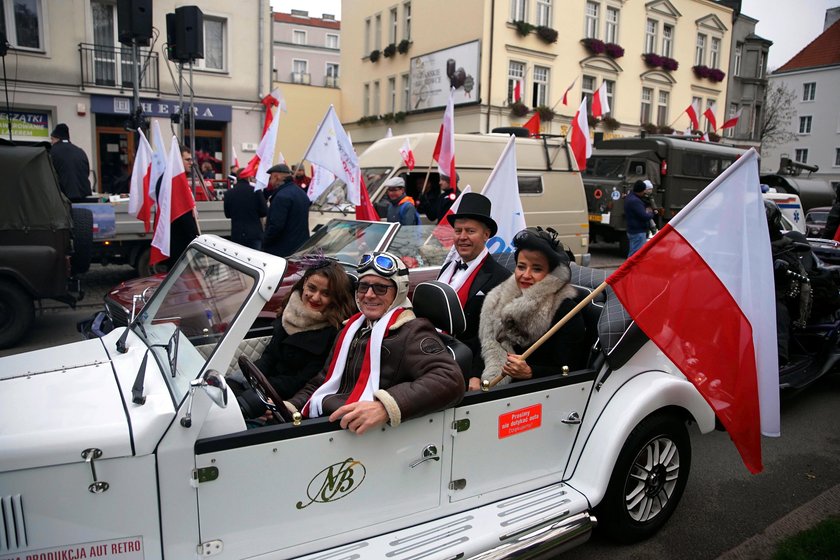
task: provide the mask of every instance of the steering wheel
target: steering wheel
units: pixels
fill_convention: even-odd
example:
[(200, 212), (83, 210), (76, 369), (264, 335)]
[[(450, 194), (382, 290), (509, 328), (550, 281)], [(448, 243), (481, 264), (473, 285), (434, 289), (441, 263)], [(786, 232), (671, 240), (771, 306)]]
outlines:
[(238, 364), (243, 374), (251, 387), (256, 393), (267, 409), (271, 411), (275, 419), (280, 423), (293, 422), (292, 414), (283, 403), (283, 400), (273, 386), (259, 369), (248, 357), (243, 354), (238, 358)]

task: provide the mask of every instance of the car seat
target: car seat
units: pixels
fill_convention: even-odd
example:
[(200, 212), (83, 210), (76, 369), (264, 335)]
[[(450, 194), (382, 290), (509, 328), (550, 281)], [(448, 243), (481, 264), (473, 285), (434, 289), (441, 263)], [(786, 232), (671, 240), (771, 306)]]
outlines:
[(428, 319), (439, 332), (441, 338), (465, 376), (470, 372), (473, 357), (471, 349), (455, 337), (462, 335), (466, 328), (466, 322), (463, 310), (456, 293), (452, 287), (445, 283), (437, 281), (429, 281), (418, 284), (415, 288), (412, 298), (413, 309), (416, 316)]

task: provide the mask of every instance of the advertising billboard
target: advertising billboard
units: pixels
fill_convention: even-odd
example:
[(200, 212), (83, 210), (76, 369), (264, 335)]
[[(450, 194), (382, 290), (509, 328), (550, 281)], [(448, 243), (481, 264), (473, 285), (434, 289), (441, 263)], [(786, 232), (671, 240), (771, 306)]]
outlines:
[(410, 110), (420, 110), (446, 106), (451, 86), (455, 88), (454, 105), (476, 102), (479, 98), (480, 41), (476, 40), (471, 42), (411, 58), (410, 73), (411, 94), (410, 99)]

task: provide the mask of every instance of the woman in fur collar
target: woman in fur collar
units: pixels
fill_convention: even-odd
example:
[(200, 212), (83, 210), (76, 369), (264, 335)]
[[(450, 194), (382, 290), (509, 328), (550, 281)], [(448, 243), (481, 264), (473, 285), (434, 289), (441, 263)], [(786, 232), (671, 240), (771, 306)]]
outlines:
[[(526, 228), (514, 237), (516, 265), (514, 275), (495, 288), (486, 296), (480, 319), (479, 334), (482, 355), (485, 365), (481, 380), (492, 380), (503, 374), (502, 384), (515, 380), (528, 379), (559, 373), (565, 364), (574, 369), (580, 366), (575, 358), (580, 352), (580, 347), (585, 335), (584, 319), (578, 314), (524, 361), (520, 355), (576, 305), (576, 290), (570, 283), (569, 258), (563, 250), (555, 231), (538, 228)], [(479, 389), (480, 382), (476, 377), (470, 380), (470, 389)]]
[[(353, 313), (352, 286), (351, 281), (341, 265), (323, 256), (303, 257), (304, 274), (295, 284), (283, 304), (282, 314), (275, 321), (272, 337), (262, 355), (255, 364), (283, 398), (290, 398), (323, 368), (338, 331), (346, 319)], [(246, 418), (257, 418), (265, 413), (265, 406), (252, 389), (245, 390), (246, 385), (240, 388), (237, 399)]]

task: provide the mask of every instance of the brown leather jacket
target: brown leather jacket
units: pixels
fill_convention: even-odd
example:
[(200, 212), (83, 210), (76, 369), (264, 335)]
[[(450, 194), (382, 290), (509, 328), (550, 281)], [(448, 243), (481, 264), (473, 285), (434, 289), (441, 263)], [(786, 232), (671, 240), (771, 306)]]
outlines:
[[(380, 370), (380, 388), (373, 396), (385, 406), (392, 426), (396, 426), (403, 421), (454, 406), (461, 401), (465, 390), (463, 377), (458, 366), (443, 344), (431, 323), (427, 319), (416, 318), (411, 310), (404, 310), (383, 341)], [(345, 370), (339, 392), (323, 399), (323, 415), (327, 416), (344, 404), (355, 384), (370, 337), (370, 329), (361, 328), (358, 332), (350, 348)], [(325, 381), (326, 367), (288, 402), (300, 410), (317, 388)], [(335, 344), (327, 361), (327, 368), (336, 349)]]

